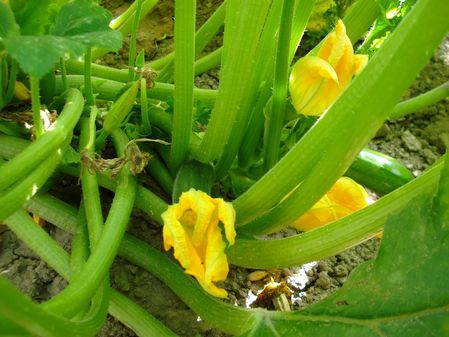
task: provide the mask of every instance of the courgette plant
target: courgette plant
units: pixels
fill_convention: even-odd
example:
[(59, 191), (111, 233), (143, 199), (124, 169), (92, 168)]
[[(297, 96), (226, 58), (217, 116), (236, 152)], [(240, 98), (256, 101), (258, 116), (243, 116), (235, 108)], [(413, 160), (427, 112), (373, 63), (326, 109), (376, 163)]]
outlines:
[[(175, 1), (174, 53), (147, 63), (142, 52), (136, 56), (136, 31), (140, 20), (157, 1), (138, 0), (120, 17), (113, 20), (110, 13), (91, 0), (43, 1), (4, 0), (0, 2), (0, 106), (4, 117), (12, 110), (17, 82), (30, 86), (33, 132), (6, 121), (0, 121), (0, 220), (68, 282), (68, 287), (45, 303), (35, 304), (0, 275), (0, 336), (93, 336), (102, 328), (108, 312), (141, 336), (175, 336), (173, 332), (135, 303), (109, 286), (108, 272), (117, 254), (158, 277), (208, 324), (232, 335), (249, 336), (447, 336), (449, 323), (448, 261), (449, 245), (449, 159), (443, 158), (415, 180), (406, 169), (393, 159), (363, 148), (387, 119), (400, 117), (443, 99), (449, 94), (447, 84), (405, 102), (399, 100), (449, 30), (449, 2), (445, 0), (418, 0), (402, 20), (391, 25), (380, 49), (370, 48), (373, 37), (366, 39), (362, 48), (371, 52), (367, 66), (352, 68), (345, 88), (338, 65), (331, 66), (337, 54), (355, 63), (368, 60), (353, 54), (352, 47), (375, 24), (372, 34), (384, 33), (386, 9), (391, 9), (391, 3), (373, 0), (357, 0), (327, 39), (310, 52), (298, 67), (293, 61), (315, 0), (226, 0), (199, 29), (195, 31), (196, 2), (192, 0)], [(328, 257), (375, 236), (385, 227), (378, 257), (356, 269), (344, 287), (322, 302), (295, 313), (239, 308), (219, 299), (228, 293), (215, 282), (225, 280), (229, 264), (258, 269), (285, 268)], [(383, 196), (370, 205), (326, 225), (281, 239), (267, 239), (263, 234), (276, 232), (292, 225), (324, 196), (344, 173)], [(166, 251), (174, 247), (176, 261), (126, 232), (133, 206), (146, 213), (161, 226)], [(51, 175), (56, 170), (80, 178), (82, 195), (80, 205), (69, 205), (51, 195)], [(107, 50), (117, 51), (121, 44), (120, 32), (131, 36), (128, 68), (119, 70), (91, 63)], [(30, 212), (73, 235), (71, 252), (67, 252), (33, 220)], [(218, 91), (194, 88), (194, 76), (220, 64), (220, 83)], [(171, 205), (139, 182), (138, 174), (149, 174), (172, 199)], [(223, 26), (224, 45), (203, 57), (198, 56)], [(113, 201), (105, 218), (99, 186), (115, 192)], [(335, 36), (341, 36), (342, 48), (325, 53)], [(56, 119), (45, 124), (46, 107), (59, 111)], [(306, 105), (313, 111), (320, 105), (319, 117), (303, 116)], [(115, 149), (115, 159), (103, 159), (102, 151)], [(334, 99), (329, 100), (332, 85), (339, 90)]]

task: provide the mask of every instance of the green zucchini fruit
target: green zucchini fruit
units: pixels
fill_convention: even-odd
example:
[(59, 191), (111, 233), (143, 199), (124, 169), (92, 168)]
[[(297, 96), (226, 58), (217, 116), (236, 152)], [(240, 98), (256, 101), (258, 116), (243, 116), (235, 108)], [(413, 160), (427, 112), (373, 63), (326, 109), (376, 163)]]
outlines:
[(344, 175), (347, 176), (378, 194), (382, 195), (387, 194), (392, 191), (412, 180), (414, 177), (410, 171), (405, 166), (395, 159), (382, 153), (369, 149), (364, 149), (358, 156)]

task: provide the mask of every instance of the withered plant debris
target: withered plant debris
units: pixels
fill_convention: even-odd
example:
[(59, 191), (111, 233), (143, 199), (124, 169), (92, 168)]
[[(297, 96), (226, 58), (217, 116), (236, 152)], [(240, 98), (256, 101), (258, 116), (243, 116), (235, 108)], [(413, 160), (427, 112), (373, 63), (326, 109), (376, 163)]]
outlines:
[(86, 149), (81, 151), (81, 159), (82, 167), (87, 169), (92, 174), (97, 172), (106, 174), (115, 179), (123, 167), (128, 163), (130, 163), (130, 172), (134, 175), (141, 173), (145, 168), (151, 158), (149, 153), (141, 151), (137, 144), (139, 142), (156, 142), (167, 146), (169, 143), (159, 140), (141, 138), (129, 141), (125, 147), (123, 155), (117, 158), (105, 159), (103, 158), (97, 153), (90, 154)]

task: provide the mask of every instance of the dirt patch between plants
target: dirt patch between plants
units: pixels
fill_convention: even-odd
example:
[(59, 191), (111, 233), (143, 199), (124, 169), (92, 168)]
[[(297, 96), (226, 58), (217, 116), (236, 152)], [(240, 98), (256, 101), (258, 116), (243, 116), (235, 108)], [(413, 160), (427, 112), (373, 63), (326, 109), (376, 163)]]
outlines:
[[(368, 146), (395, 157), (403, 163), (417, 176), (441, 155), (449, 142), (449, 101), (445, 101), (396, 121), (387, 122)], [(138, 303), (180, 336), (228, 336), (223, 333), (209, 327), (203, 322), (161, 282), (149, 273), (118, 258), (111, 269), (111, 285)], [(44, 301), (55, 295), (66, 286), (66, 282), (43, 262), (8, 230), (4, 226), (0, 226), (0, 273), (10, 279), (19, 289), (38, 302)], [(340, 254), (307, 266), (302, 272), (302, 279), (290, 281), (295, 290), (293, 308), (298, 309), (320, 300), (340, 287), (346, 280), (351, 271), (361, 263), (374, 257), (379, 245), (379, 239), (372, 239)], [(144, 21), (138, 37), (138, 49), (144, 48), (148, 59), (166, 54), (172, 49), (173, 13), (173, 1), (161, 1), (156, 8)], [(449, 39), (446, 39), (430, 62), (418, 77), (405, 96), (412, 97), (437, 86), (449, 79)], [(229, 301), (244, 306), (248, 304), (248, 295), (254, 296), (260, 290), (262, 285), (248, 280), (248, 274), (253, 271), (233, 266), (225, 285), (230, 294)], [(130, 232), (155, 247), (162, 250), (162, 242), (160, 226), (151, 222), (145, 214), (135, 210), (129, 228)], [(109, 316), (107, 323), (98, 336), (136, 336), (133, 332)], [(195, 84), (199, 87), (217, 88), (218, 70), (213, 70), (196, 78)], [(204, 21), (220, 1), (209, 1), (205, 0), (200, 2), (198, 25)], [(70, 236), (58, 229), (48, 225), (48, 230), (66, 249), (70, 250)], [(125, 67), (127, 63), (127, 56), (125, 52), (108, 55), (105, 59), (105, 63)], [(128, 1), (112, 0), (107, 4), (115, 15), (126, 8)], [(300, 270), (299, 266), (284, 272), (290, 275)]]

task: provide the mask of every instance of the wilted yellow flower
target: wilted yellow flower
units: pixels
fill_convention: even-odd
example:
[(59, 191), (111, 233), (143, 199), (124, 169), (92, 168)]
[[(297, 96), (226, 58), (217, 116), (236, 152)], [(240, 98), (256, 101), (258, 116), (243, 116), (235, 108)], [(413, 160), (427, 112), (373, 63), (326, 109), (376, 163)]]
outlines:
[(164, 249), (168, 250), (173, 247), (175, 256), (187, 273), (195, 277), (203, 288), (209, 293), (218, 297), (227, 297), (227, 292), (223, 289), (217, 287), (213, 282), (224, 281), (229, 271), (229, 267), (225, 253), (226, 244), (223, 239), (219, 225), (222, 221), (226, 238), (230, 246), (234, 243), (236, 234), (235, 229), (235, 212), (232, 204), (220, 198), (212, 198), (204, 192), (191, 189), (189, 191), (182, 193), (178, 203), (170, 206), (162, 215), (164, 225), (163, 229)]
[(325, 39), (317, 56), (307, 56), (300, 58), (294, 66), (290, 75), (289, 86), (292, 102), (297, 112), (306, 115), (319, 116), (333, 103), (350, 82), (353, 76), (359, 74), (366, 64), (368, 60), (368, 55), (354, 55), (353, 48), (350, 40), (346, 34), (346, 29), (343, 22), (339, 20), (334, 31), (331, 32)]
[(295, 227), (303, 231), (307, 231), (321, 226), (343, 217), (372, 203), (373, 201), (369, 196), (363, 187), (351, 179), (346, 177), (341, 177), (332, 187), (311, 209), (294, 222), (294, 227)]

